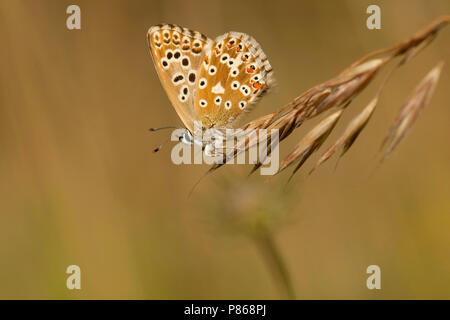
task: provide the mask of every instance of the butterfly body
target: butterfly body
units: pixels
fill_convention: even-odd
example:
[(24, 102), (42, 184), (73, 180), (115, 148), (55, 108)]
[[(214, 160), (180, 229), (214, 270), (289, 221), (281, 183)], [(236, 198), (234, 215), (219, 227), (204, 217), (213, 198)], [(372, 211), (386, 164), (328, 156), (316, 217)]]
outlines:
[(213, 130), (211, 133), (209, 130), (207, 135), (192, 135), (189, 130), (184, 130), (182, 135), (179, 137), (179, 141), (187, 145), (197, 145), (201, 147), (204, 152), (206, 156), (214, 156), (217, 148), (221, 146), (224, 139), (223, 134), (218, 130)]
[[(188, 131), (179, 140), (189, 144), (197, 143), (201, 145), (205, 152), (214, 148), (215, 141), (221, 136), (224, 129), (232, 127), (236, 119), (249, 110), (268, 89), (273, 85), (272, 68), (260, 45), (253, 38), (246, 34), (235, 32), (229, 32), (213, 40), (196, 31), (170, 24), (165, 24), (151, 27), (147, 34), (148, 43), (159, 78), (174, 108)], [(195, 138), (194, 125), (198, 121), (202, 130), (215, 129), (215, 133), (210, 137), (199, 140)]]

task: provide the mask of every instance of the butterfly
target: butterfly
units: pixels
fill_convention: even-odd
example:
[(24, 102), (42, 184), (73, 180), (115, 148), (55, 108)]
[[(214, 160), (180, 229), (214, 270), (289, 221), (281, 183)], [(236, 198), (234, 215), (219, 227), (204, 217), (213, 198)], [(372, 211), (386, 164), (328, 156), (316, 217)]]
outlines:
[(227, 128), (232, 128), (239, 117), (247, 111), (274, 85), (273, 70), (266, 56), (258, 42), (248, 34), (237, 32), (229, 32), (222, 35), (213, 40), (199, 32), (171, 24), (160, 24), (150, 28), (147, 34), (147, 40), (157, 73), (170, 101), (186, 129), (179, 141), (188, 144), (200, 144), (205, 151), (212, 150), (215, 146), (210, 138), (197, 141), (194, 132), (194, 123), (201, 123), (201, 130), (210, 129), (215, 129), (219, 132)]

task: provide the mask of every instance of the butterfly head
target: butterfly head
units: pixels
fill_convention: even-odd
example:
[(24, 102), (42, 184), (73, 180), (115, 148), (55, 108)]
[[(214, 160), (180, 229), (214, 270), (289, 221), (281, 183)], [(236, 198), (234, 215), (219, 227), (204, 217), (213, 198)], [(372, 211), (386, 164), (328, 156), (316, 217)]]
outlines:
[(184, 144), (189, 146), (196, 145), (201, 147), (203, 152), (206, 156), (213, 157), (217, 155), (219, 149), (223, 148), (224, 145), (227, 139), (223, 131), (215, 128), (208, 128), (210, 129), (203, 130), (201, 129), (192, 134), (189, 130), (185, 129), (179, 138), (179, 141)]

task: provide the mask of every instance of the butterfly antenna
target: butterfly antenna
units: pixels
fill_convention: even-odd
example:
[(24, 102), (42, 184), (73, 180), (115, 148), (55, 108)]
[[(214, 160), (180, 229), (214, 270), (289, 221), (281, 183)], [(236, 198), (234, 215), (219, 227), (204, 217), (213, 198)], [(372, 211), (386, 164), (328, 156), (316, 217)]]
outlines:
[(169, 141), (170, 139), (170, 135), (165, 141), (153, 150), (154, 153), (156, 153), (162, 149), (164, 145), (165, 146)]
[(179, 127), (171, 126), (167, 126), (165, 127), (153, 128), (149, 128), (149, 131), (154, 132), (154, 131), (158, 131), (168, 129), (179, 129)]
[[(149, 128), (149, 131), (153, 132), (168, 129), (178, 129), (178, 127), (172, 126), (164, 126), (166, 127), (153, 128)], [(170, 139), (170, 135), (164, 142), (153, 150), (154, 154), (155, 153), (161, 150), (163, 146), (167, 144), (167, 143)]]

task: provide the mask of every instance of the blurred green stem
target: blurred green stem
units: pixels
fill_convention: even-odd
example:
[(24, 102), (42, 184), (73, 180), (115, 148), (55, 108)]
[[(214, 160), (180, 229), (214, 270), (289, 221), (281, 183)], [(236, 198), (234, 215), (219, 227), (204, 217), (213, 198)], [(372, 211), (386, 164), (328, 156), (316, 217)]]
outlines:
[(279, 249), (274, 240), (272, 233), (263, 226), (255, 236), (254, 234), (254, 239), (257, 245), (260, 249), (276, 281), (282, 288), (285, 294), (288, 299), (295, 299), (295, 295), (291, 279), (284, 260)]

